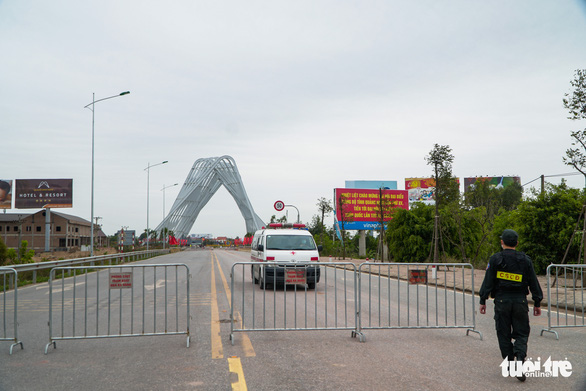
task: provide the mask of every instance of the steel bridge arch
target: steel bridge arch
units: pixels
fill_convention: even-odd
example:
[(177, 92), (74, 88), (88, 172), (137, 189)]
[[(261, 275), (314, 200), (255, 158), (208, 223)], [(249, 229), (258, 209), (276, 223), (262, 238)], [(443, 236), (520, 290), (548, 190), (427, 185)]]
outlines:
[(156, 233), (165, 228), (174, 232), (176, 237), (184, 237), (188, 235), (200, 212), (219, 188), (223, 185), (234, 199), (245, 221), (247, 231), (252, 233), (266, 225), (255, 212), (248, 197), (234, 159), (230, 156), (225, 155), (220, 157), (202, 158), (195, 161), (169, 213), (155, 229)]

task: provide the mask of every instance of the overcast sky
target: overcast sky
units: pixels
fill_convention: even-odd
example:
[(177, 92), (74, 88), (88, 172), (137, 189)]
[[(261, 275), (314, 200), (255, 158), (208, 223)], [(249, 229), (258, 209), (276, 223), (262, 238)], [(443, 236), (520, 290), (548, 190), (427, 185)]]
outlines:
[[(75, 207), (59, 211), (90, 219), (91, 173), (91, 111), (83, 107), (97, 99), (131, 90), (131, 94), (95, 104), (95, 213), (108, 236), (124, 226), (142, 232), (146, 227), (147, 166), (167, 159), (170, 163), (150, 169), (150, 228), (154, 228), (163, 218), (163, 186), (180, 184), (165, 190), (165, 205), (168, 212), (196, 159), (230, 154), (235, 160), (255, 211), (266, 222), (276, 212), (272, 206), (277, 199), (298, 207), (303, 221), (311, 221), (319, 197), (332, 198), (333, 188), (343, 187), (346, 180), (396, 180), (401, 190), (407, 177), (429, 177), (432, 169), (424, 160), (435, 144), (451, 146), (455, 158), (452, 170), (457, 177), (518, 175), (524, 184), (540, 176), (573, 172), (561, 160), (571, 143), (570, 131), (585, 127), (569, 120), (561, 102), (577, 69), (586, 69), (586, 0), (511, 0), (257, 1), (148, 1), (0, 0), (0, 129), (2, 150), (1, 179), (73, 178)], [(233, 199), (222, 187), (202, 211), (191, 232), (233, 237), (245, 235), (245, 224)], [(583, 187), (583, 176), (567, 176), (570, 186)], [(550, 181), (559, 184), (561, 177), (550, 177)]]

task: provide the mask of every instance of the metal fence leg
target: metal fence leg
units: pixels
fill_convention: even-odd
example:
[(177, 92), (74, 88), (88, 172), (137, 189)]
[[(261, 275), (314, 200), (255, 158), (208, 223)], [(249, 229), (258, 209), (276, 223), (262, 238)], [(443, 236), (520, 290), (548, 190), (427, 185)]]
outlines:
[(18, 341), (16, 342), (10, 346), (10, 355), (12, 355), (13, 347), (17, 346), (18, 345), (22, 346), (21, 347), (21, 350), (25, 349), (24, 348), (23, 343), (20, 341)]
[(556, 340), (559, 340), (559, 334), (554, 330), (546, 329), (542, 329), (540, 335), (541, 336), (543, 336), (543, 333), (546, 332), (550, 333), (555, 334), (556, 338)]
[(352, 337), (354, 338), (358, 338), (359, 342), (366, 342), (366, 338), (363, 332), (353, 331), (352, 333)]
[(48, 354), (48, 350), (51, 345), (53, 346), (53, 349), (56, 349), (56, 342), (54, 341), (49, 342), (47, 345), (46, 344), (44, 355)]
[(478, 334), (480, 338), (481, 342), (483, 339), (482, 331), (481, 333), (480, 331), (473, 329), (467, 329), (466, 335), (468, 336), (470, 332), (473, 332)]

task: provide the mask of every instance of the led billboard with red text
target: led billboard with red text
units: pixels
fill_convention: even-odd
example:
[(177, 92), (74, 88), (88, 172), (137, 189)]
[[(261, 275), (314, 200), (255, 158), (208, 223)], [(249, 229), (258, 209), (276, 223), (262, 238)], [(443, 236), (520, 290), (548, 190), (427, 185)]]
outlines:
[(340, 228), (343, 222), (344, 230), (367, 230), (380, 229), (381, 218), (384, 222), (388, 222), (392, 216), (392, 210), (398, 208), (409, 209), (408, 198), (408, 194), (406, 190), (388, 190), (366, 189), (352, 189), (338, 188), (334, 190), (336, 210), (336, 219)]

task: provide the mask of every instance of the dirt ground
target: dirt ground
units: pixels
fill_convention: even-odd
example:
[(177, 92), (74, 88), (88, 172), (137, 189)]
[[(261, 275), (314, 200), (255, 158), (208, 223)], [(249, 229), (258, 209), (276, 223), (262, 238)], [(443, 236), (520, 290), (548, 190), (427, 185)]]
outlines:
[[(52, 261), (60, 260), (65, 259), (72, 259), (88, 257), (90, 256), (90, 251), (81, 251), (78, 250), (74, 251), (66, 251), (44, 252), (37, 252), (33, 258), (33, 262)], [(117, 253), (117, 249), (112, 247), (106, 248), (101, 248), (95, 251), (93, 255), (104, 255)]]

